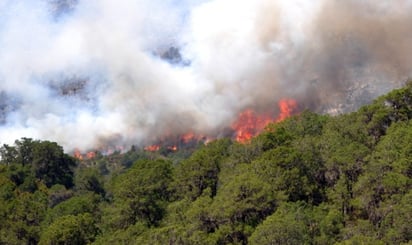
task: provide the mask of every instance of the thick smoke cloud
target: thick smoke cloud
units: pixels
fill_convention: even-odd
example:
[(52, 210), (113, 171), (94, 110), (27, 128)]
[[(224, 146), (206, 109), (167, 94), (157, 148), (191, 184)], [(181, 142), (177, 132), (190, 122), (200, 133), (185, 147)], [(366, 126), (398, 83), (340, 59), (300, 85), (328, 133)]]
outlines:
[(188, 132), (217, 136), (235, 119), (240, 111), (249, 108), (263, 112), (270, 110), (276, 114), (276, 102), (283, 98), (294, 98), (302, 109), (306, 108), (323, 113), (335, 113), (351, 110), (398, 85), (411, 74), (412, 57), (409, 45), (412, 41), (411, 15), (412, 3), (406, 0), (380, 1), (365, 0), (361, 1), (249, 0), (244, 1), (228, 0), (179, 1), (171, 0), (63, 0), (9, 1), (0, 1), (0, 143), (10, 143), (21, 137), (30, 137), (57, 141), (69, 151), (78, 148), (84, 150), (113, 145), (127, 147), (133, 144), (145, 145), (166, 135), (174, 136)]

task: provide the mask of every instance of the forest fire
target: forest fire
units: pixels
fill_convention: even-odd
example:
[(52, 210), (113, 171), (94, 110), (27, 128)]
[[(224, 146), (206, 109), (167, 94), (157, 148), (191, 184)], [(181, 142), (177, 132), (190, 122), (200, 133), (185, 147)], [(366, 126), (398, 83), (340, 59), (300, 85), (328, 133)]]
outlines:
[(78, 149), (75, 149), (73, 153), (73, 157), (79, 160), (81, 160), (92, 159), (96, 157), (96, 152), (94, 151), (90, 151), (84, 154)]
[(148, 151), (153, 152), (160, 150), (160, 145), (150, 145), (145, 147), (144, 146), (144, 150)]
[(190, 131), (190, 132), (181, 135), (176, 138), (177, 137), (165, 137), (156, 144), (151, 145), (144, 147), (144, 151), (154, 152), (158, 151), (163, 147), (168, 150), (174, 152), (176, 151), (183, 146), (191, 145), (190, 144), (190, 143), (203, 141), (206, 142), (211, 139), (203, 135), (197, 134), (196, 134)]
[(295, 111), (297, 107), (297, 102), (292, 99), (283, 99), (278, 102), (279, 110), (280, 110), (279, 115), (275, 118), (271, 118), (268, 114), (258, 115), (252, 110), (248, 109), (240, 113), (237, 121), (232, 124), (232, 128), (235, 132), (235, 140), (241, 143), (245, 143), (253, 137), (259, 134), (269, 123), (274, 122), (280, 122), (291, 116)]
[(167, 149), (173, 151), (177, 151), (178, 149), (176, 145), (171, 146), (167, 147)]
[(291, 99), (283, 99), (278, 102), (279, 110), (280, 108), (280, 113), (278, 117), (273, 121), (278, 122), (282, 121), (291, 116), (296, 112), (297, 107), (297, 103), (295, 100)]
[[(277, 117), (271, 117), (269, 113), (263, 114), (258, 114), (252, 110), (248, 109), (240, 113), (238, 119), (230, 126), (234, 132), (233, 139), (241, 143), (245, 143), (253, 137), (259, 134), (269, 123), (274, 122), (280, 122), (291, 116), (296, 113), (297, 106), (297, 102), (292, 99), (283, 99), (278, 102), (279, 113)], [(195, 141), (197, 142), (203, 140), (206, 142), (212, 138), (202, 135), (198, 135), (192, 132), (189, 132), (178, 137), (179, 138), (165, 148), (172, 151), (177, 151), (180, 147), (189, 143), (190, 142)], [(161, 143), (153, 145), (147, 146), (143, 149), (152, 152), (159, 151), (164, 143)]]
[(235, 132), (235, 140), (239, 142), (245, 142), (253, 137), (263, 130), (265, 126), (273, 120), (267, 115), (257, 115), (253, 110), (249, 109), (240, 113), (238, 118), (236, 122), (232, 124), (232, 128)]
[[(291, 116), (297, 112), (297, 102), (292, 99), (283, 99), (278, 102), (279, 114), (275, 117), (269, 113), (259, 114), (251, 109), (247, 109), (240, 113), (236, 121), (231, 124), (232, 133), (231, 134), (233, 139), (241, 143), (245, 143), (255, 136), (262, 132), (267, 125), (273, 122), (280, 122)], [(150, 152), (157, 152), (163, 149), (170, 152), (175, 152), (183, 148), (190, 147), (200, 142), (206, 143), (215, 138), (216, 137), (209, 137), (201, 134), (197, 134), (190, 130), (189, 132), (178, 136), (166, 136), (159, 140), (154, 144), (143, 147), (143, 150)], [(91, 151), (83, 154), (78, 150), (76, 149), (73, 154), (74, 157), (80, 160), (92, 159), (96, 157), (96, 151)]]
[(75, 159), (83, 160), (83, 156), (80, 151), (81, 150), (75, 149), (73, 155), (73, 157), (77, 158)]
[(184, 134), (181, 136), (181, 140), (185, 143), (186, 143), (196, 138), (196, 136), (193, 132), (189, 132), (189, 133)]
[(95, 151), (91, 151), (86, 153), (86, 158), (88, 159), (92, 159), (96, 157), (96, 152)]

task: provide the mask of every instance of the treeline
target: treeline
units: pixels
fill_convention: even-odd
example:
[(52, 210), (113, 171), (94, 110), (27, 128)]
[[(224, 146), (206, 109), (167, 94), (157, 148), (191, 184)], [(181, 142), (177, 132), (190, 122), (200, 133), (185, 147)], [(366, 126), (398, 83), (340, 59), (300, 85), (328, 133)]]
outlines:
[(134, 147), (124, 154), (118, 152), (108, 156), (98, 155), (93, 159), (78, 161), (64, 153), (57, 143), (22, 138), (13, 145), (3, 145), (0, 150), (0, 244), (260, 244), (406, 244), (412, 240), (412, 144), (412, 83), (395, 90), (353, 113), (333, 117), (305, 111), (280, 123), (270, 125), (267, 130), (244, 145), (225, 138), (198, 147), (192, 152), (167, 152), (149, 153)]

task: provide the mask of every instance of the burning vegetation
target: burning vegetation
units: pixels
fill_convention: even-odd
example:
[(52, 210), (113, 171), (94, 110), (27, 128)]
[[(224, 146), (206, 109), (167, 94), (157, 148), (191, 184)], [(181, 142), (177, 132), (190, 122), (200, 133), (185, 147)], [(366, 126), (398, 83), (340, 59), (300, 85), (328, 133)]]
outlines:
[[(267, 125), (271, 123), (281, 122), (282, 121), (298, 112), (298, 105), (296, 101), (292, 99), (283, 99), (278, 102), (278, 112), (277, 116), (274, 116), (269, 113), (259, 113), (251, 109), (247, 109), (239, 113), (238, 118), (231, 125), (232, 134), (231, 134), (232, 139), (240, 143), (247, 143), (252, 138), (262, 132)], [(192, 142), (197, 142), (202, 141), (206, 143), (211, 140), (217, 137), (210, 137), (202, 135), (197, 135), (193, 132), (189, 132), (178, 137), (178, 141), (167, 139), (152, 145), (145, 146), (144, 150), (152, 152), (158, 151), (163, 147), (172, 151), (177, 151), (180, 147), (185, 147)]]
[[(231, 124), (230, 131), (232, 131), (226, 135), (239, 143), (247, 143), (252, 138), (262, 132), (268, 124), (280, 122), (293, 115), (298, 113), (298, 103), (293, 99), (283, 99), (278, 102), (278, 111), (277, 115), (273, 115), (273, 113), (259, 113), (251, 109), (247, 109), (239, 113), (238, 118)], [(147, 145), (143, 147), (144, 150), (150, 152), (156, 152), (164, 149), (169, 152), (175, 152), (182, 148), (190, 148), (200, 143), (207, 143), (212, 140), (218, 138), (215, 136), (207, 136), (190, 131), (190, 132), (174, 137), (170, 135), (165, 136), (153, 144)], [(96, 156), (96, 152), (92, 151), (82, 154), (78, 149), (73, 154), (76, 158), (81, 160), (92, 159)]]
[(260, 133), (269, 123), (274, 122), (278, 122), (282, 121), (297, 112), (297, 102), (292, 99), (283, 99), (278, 102), (279, 112), (278, 117), (271, 117), (268, 113), (261, 114), (257, 114), (254, 110), (248, 109), (240, 113), (238, 119), (232, 124), (232, 128), (234, 131), (234, 139), (239, 142), (244, 143)]

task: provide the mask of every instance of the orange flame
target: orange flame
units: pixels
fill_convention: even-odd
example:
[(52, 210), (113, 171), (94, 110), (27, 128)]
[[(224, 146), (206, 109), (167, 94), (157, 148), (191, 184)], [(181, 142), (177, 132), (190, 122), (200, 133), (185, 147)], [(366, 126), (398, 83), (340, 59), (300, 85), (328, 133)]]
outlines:
[(169, 150), (173, 151), (177, 151), (177, 149), (178, 149), (176, 145), (171, 146), (167, 147)]
[(297, 107), (297, 103), (295, 100), (291, 99), (283, 99), (278, 102), (278, 107), (279, 105), (280, 112), (279, 116), (275, 119), (275, 122), (279, 122), (284, 120), (292, 115), (295, 111)]
[(96, 152), (92, 151), (86, 153), (86, 158), (88, 159), (92, 159), (96, 157)]
[(79, 160), (83, 160), (83, 157), (79, 149), (75, 149), (73, 153), (74, 158), (75, 158)]
[(152, 152), (158, 151), (160, 149), (160, 145), (152, 145), (144, 147), (144, 150)]
[(92, 159), (96, 157), (96, 152), (94, 151), (87, 152), (86, 154), (82, 154), (80, 150), (79, 149), (75, 149), (73, 153), (73, 155), (76, 159), (81, 160), (88, 159)]
[(295, 111), (297, 107), (297, 102), (292, 99), (283, 99), (278, 102), (278, 104), (280, 111), (279, 115), (274, 119), (267, 115), (258, 115), (252, 110), (248, 109), (240, 113), (238, 118), (236, 122), (232, 124), (232, 128), (235, 132), (235, 140), (241, 143), (245, 143), (253, 137), (259, 134), (269, 123), (274, 122), (280, 122), (291, 116)]
[(184, 134), (180, 136), (180, 139), (182, 143), (186, 144), (192, 141), (202, 141), (207, 142), (212, 140), (213, 138), (206, 136), (202, 134), (196, 134), (192, 132), (190, 132), (185, 134)]
[(181, 141), (182, 139), (183, 143), (187, 143), (196, 138), (195, 134), (193, 132), (188, 132), (190, 133), (183, 134), (181, 137)]
[[(296, 101), (292, 99), (281, 99), (278, 103), (279, 113), (276, 117), (272, 117), (268, 114), (258, 114), (252, 110), (248, 109), (240, 113), (238, 118), (231, 126), (235, 133), (233, 138), (240, 143), (244, 143), (248, 141), (253, 137), (259, 134), (270, 122), (280, 122), (296, 113), (297, 106), (298, 106)], [(162, 146), (171, 151), (176, 151), (189, 143), (202, 141), (205, 144), (214, 139), (201, 134), (197, 134), (191, 131), (176, 137), (166, 136), (165, 138), (161, 139), (155, 144), (144, 147), (144, 151), (154, 152), (159, 151)], [(72, 155), (79, 160), (92, 159), (96, 157), (96, 152), (92, 151), (83, 155), (77, 148)], [(111, 149), (104, 151), (108, 154), (112, 153), (114, 149)], [(123, 147), (116, 147), (116, 148), (123, 152)]]
[(235, 140), (239, 142), (246, 142), (261, 131), (262, 131), (264, 127), (272, 121), (272, 120), (269, 116), (265, 115), (258, 115), (253, 111), (249, 109), (245, 111), (240, 113), (239, 116), (238, 120), (233, 124), (232, 123), (232, 128), (235, 130), (236, 134)]
[(154, 151), (158, 151), (163, 147), (169, 150), (174, 152), (180, 149), (181, 148), (185, 148), (185, 145), (188, 145), (195, 142), (204, 142), (206, 145), (210, 140), (214, 139), (201, 134), (197, 134), (192, 131), (189, 131), (189, 132), (176, 136), (169, 134), (159, 139), (156, 143), (157, 144), (149, 145), (144, 147), (144, 150), (154, 152)]

